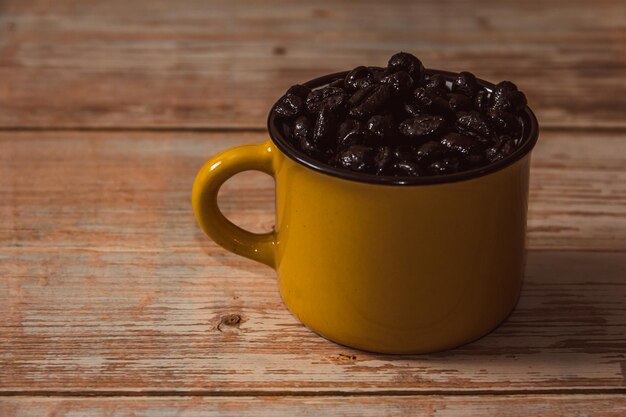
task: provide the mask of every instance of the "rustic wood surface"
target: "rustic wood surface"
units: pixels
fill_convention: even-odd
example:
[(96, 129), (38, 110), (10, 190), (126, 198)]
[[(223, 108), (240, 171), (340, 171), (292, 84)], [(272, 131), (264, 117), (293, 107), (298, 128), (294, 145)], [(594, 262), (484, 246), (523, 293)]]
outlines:
[(271, 416), (281, 417), (306, 416), (316, 417), (322, 415), (365, 417), (406, 416), (445, 417), (476, 417), (495, 416), (518, 417), (538, 416), (545, 417), (579, 417), (597, 415), (604, 417), (623, 417), (626, 412), (626, 397), (611, 395), (538, 395), (496, 396), (482, 395), (478, 396), (440, 396), (418, 397), (383, 396), (331, 397), (208, 397), (122, 398), (83, 398), (59, 399), (24, 397), (9, 399), (0, 398), (0, 415), (20, 417), (69, 417), (73, 416), (96, 417), (219, 417), (248, 417)]
[[(623, 0), (581, 1), (362, 1), (156, 1), (0, 0), (0, 365), (0, 417), (51, 416), (360, 415), (501, 416), (620, 416), (626, 413), (626, 4)], [(417, 53), (429, 67), (470, 70), (489, 80), (512, 79), (526, 91), (543, 128), (532, 162), (528, 234), (530, 252), (521, 302), (507, 322), (485, 338), (455, 350), (431, 355), (391, 356), (370, 354), (332, 344), (307, 330), (282, 306), (273, 270), (229, 253), (213, 244), (195, 224), (189, 201), (193, 176), (208, 157), (222, 149), (266, 139), (265, 118), (269, 106), (289, 84), (363, 63), (382, 64), (398, 49)], [(220, 193), (220, 205), (232, 220), (253, 231), (269, 230), (273, 224), (273, 181), (261, 173), (244, 173), (229, 181)]]
[(626, 3), (622, 0), (585, 1), (579, 0), (536, 0), (520, 1), (482, 0), (478, 3), (462, 0), (418, 2), (411, 0), (389, 1), (369, 0), (361, 2), (328, 0), (301, 3), (287, 0), (225, 1), (148, 1), (17, 0), (0, 2), (0, 98), (0, 127), (186, 127), (264, 127), (268, 108), (289, 85), (330, 72), (346, 70), (363, 63), (384, 65), (391, 54), (403, 48), (419, 55), (428, 67), (453, 70), (467, 69), (488, 80), (514, 79), (526, 92), (544, 127), (626, 127), (624, 112), (626, 104), (626, 31)]

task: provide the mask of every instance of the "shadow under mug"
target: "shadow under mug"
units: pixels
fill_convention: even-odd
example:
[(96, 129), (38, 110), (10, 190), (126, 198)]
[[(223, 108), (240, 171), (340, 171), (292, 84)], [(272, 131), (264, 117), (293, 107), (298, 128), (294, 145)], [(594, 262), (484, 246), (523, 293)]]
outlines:
[[(523, 141), (513, 155), (488, 166), (452, 175), (400, 179), (396, 178), (368, 176), (323, 165), (290, 146), (271, 111), (268, 123), (271, 139), (261, 144), (236, 147), (216, 155), (205, 164), (196, 177), (192, 193), (193, 210), (202, 228), (215, 242), (230, 251), (268, 265), (276, 270), (281, 295), (285, 304), (300, 321), (323, 337), (347, 346), (380, 353), (426, 353), (452, 348), (477, 339), (497, 327), (513, 310), (521, 290), (525, 261), (525, 240), (530, 154), (538, 138), (538, 124), (531, 110), (527, 107), (523, 114)], [(259, 170), (274, 177), (276, 186), (276, 222), (274, 232), (262, 234), (248, 232), (230, 222), (218, 209), (217, 196), (220, 186), (233, 175), (246, 170)], [(346, 73), (336, 73), (307, 82), (308, 87), (320, 86)], [(457, 74), (431, 70), (451, 81)], [(479, 80), (490, 91), (494, 84)]]

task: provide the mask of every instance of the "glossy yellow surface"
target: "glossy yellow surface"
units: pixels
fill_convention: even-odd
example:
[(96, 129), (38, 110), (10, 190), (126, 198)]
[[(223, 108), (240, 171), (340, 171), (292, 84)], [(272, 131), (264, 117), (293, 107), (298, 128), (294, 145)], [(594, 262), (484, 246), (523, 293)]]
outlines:
[[(314, 171), (290, 159), (269, 141), (262, 144), (234, 148), (211, 159), (199, 173), (193, 188), (193, 207), (199, 222), (208, 235), (224, 248), (275, 267), (284, 302), (296, 317), (319, 334), (336, 342), (365, 350), (389, 353), (425, 353), (451, 348), (476, 339), (492, 330), (512, 311), (519, 296), (523, 278), (529, 165), (530, 155), (499, 171), (474, 179), (445, 184), (404, 186), (372, 184), (341, 179)], [(257, 168), (276, 178), (276, 233), (259, 235), (246, 232), (226, 220), (217, 208), (216, 197), (220, 185), (234, 173)]]

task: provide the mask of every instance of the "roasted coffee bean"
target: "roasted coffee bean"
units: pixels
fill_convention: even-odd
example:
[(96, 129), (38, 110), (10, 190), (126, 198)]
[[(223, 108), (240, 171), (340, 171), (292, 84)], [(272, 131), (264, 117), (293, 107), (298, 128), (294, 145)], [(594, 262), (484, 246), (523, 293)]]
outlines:
[(454, 157), (449, 157), (436, 161), (429, 165), (429, 169), (431, 173), (436, 175), (441, 174), (448, 174), (458, 172), (460, 165), (458, 158)]
[(449, 109), (454, 112), (466, 110), (472, 110), (473, 106), (472, 100), (466, 96), (462, 94), (451, 93), (447, 95)]
[(452, 93), (458, 93), (463, 94), (470, 98), (474, 98), (475, 95), (478, 91), (480, 86), (477, 82), (476, 77), (472, 73), (468, 72), (461, 72), (456, 78), (453, 82), (452, 87)]
[(374, 164), (376, 172), (379, 175), (385, 173), (387, 173), (394, 160), (392, 147), (386, 146), (380, 148), (376, 154), (374, 158)]
[(479, 149), (475, 149), (471, 154), (463, 155), (464, 165), (464, 169), (470, 169), (478, 167), (484, 163), (485, 157), (484, 153)]
[(426, 138), (443, 132), (446, 126), (446, 119), (440, 116), (424, 115), (419, 115), (404, 121), (400, 124), (399, 129), (400, 132), (407, 137), (418, 139)]
[(381, 79), (387, 75), (388, 75), (387, 69), (386, 68), (376, 67), (366, 67), (371, 71), (374, 81), (379, 83)]
[(364, 66), (359, 66), (354, 69), (347, 74), (344, 81), (345, 88), (349, 91), (355, 91), (359, 89), (368, 87), (374, 83), (374, 78), (371, 70)]
[(485, 151), (485, 157), (491, 162), (493, 162), (494, 158), (498, 155), (499, 151), (499, 147), (495, 146), (494, 146), (487, 148)]
[(382, 83), (391, 85), (398, 94), (403, 95), (410, 93), (413, 86), (414, 82), (412, 78), (407, 72), (403, 71), (399, 71), (388, 75), (384, 77), (379, 81)]
[(392, 156), (397, 161), (411, 161), (415, 159), (415, 151), (412, 147), (406, 146), (399, 146), (393, 147)]
[(435, 90), (428, 88), (424, 88), (420, 87), (415, 90), (413, 94), (413, 105), (418, 113), (447, 113), (449, 110), (449, 105), (446, 98), (439, 96)]
[(343, 138), (339, 139), (337, 143), (339, 149), (345, 149), (353, 145), (371, 145), (377, 142), (374, 137), (369, 131), (364, 128), (360, 128), (351, 131), (346, 134)]
[(418, 164), (414, 162), (406, 161), (400, 161), (395, 163), (390, 167), (390, 171), (392, 175), (396, 176), (400, 176), (415, 177), (420, 176), (420, 169)]
[(417, 149), (416, 154), (416, 159), (421, 162), (422, 161), (426, 162), (431, 161), (442, 159), (447, 152), (447, 148), (439, 142), (435, 141), (430, 141), (423, 144)]
[(324, 156), (324, 152), (319, 149), (311, 140), (305, 137), (301, 137), (298, 141), (300, 149), (306, 154), (316, 159), (321, 160)]
[(507, 138), (501, 147), (500, 151), (504, 156), (508, 156), (512, 154), (515, 150), (516, 149), (515, 140), (511, 138)]
[(359, 97), (355, 99), (354, 94), (350, 101), (354, 102), (354, 106), (350, 111), (350, 115), (354, 117), (361, 118), (368, 117), (376, 113), (386, 105), (393, 95), (393, 87), (386, 84), (377, 84), (366, 88), (364, 93), (360, 92), (364, 90), (358, 90), (355, 94)]
[(493, 133), (492, 129), (489, 124), (488, 120), (476, 111), (466, 111), (456, 113), (456, 125), (461, 131), (487, 138), (491, 137)]
[(517, 146), (516, 145), (515, 140), (508, 136), (504, 135), (499, 137), (497, 143), (492, 147), (488, 148), (485, 152), (485, 156), (490, 163), (496, 162), (508, 156), (514, 152)]
[(292, 86), (288, 89), (286, 94), (292, 94), (299, 97), (304, 100), (306, 100), (311, 91), (312, 90), (308, 87), (300, 84), (297, 84)]
[(518, 90), (516, 85), (508, 81), (502, 81), (496, 85), (491, 98), (491, 104), (492, 108), (515, 113), (521, 112), (527, 104), (526, 96), (522, 92)]
[(309, 119), (305, 116), (299, 116), (295, 121), (293, 125), (293, 131), (292, 135), (298, 142), (302, 139), (309, 139), (312, 135), (311, 123)]
[(333, 141), (332, 134), (336, 120), (336, 118), (332, 111), (327, 107), (323, 107), (318, 114), (315, 123), (313, 130), (312, 142), (318, 149), (325, 150), (331, 146)]
[(446, 83), (445, 78), (439, 74), (434, 74), (429, 76), (425, 82), (424, 87), (435, 90), (440, 91), (445, 95), (448, 91)]
[(342, 121), (337, 130), (337, 141), (339, 145), (344, 146), (344, 144), (348, 144), (348, 146), (356, 143), (351, 143), (352, 141), (351, 137), (356, 135), (366, 130), (365, 124), (361, 121), (354, 119), (349, 119)]
[(376, 137), (382, 140), (392, 135), (393, 131), (393, 117), (390, 115), (374, 115), (368, 119), (367, 123), (367, 127), (370, 132)]
[(311, 91), (307, 98), (306, 103), (307, 109), (312, 113), (319, 113), (323, 107), (333, 111), (341, 109), (345, 104), (347, 98), (345, 93), (341, 88), (333, 87), (325, 87), (320, 89)]
[(336, 88), (345, 89), (345, 86), (344, 79), (339, 78), (341, 79), (336, 79), (328, 84), (329, 87)]
[(279, 100), (274, 108), (275, 112), (281, 116), (288, 118), (292, 118), (301, 113), (304, 108), (304, 103), (303, 99), (293, 94), (286, 94)]
[(421, 107), (414, 103), (405, 103), (403, 107), (405, 113), (410, 116), (417, 116), (423, 114), (421, 108)]
[(376, 153), (373, 148), (361, 145), (353, 145), (340, 154), (337, 162), (339, 166), (348, 169), (361, 172), (366, 171), (374, 172), (375, 164), (374, 160)]
[(477, 144), (473, 139), (469, 137), (455, 132), (452, 132), (445, 135), (441, 140), (441, 144), (453, 151), (461, 154), (468, 155), (476, 150)]
[(404, 71), (408, 73), (416, 83), (420, 83), (424, 80), (425, 71), (421, 61), (416, 57), (411, 54), (403, 52), (401, 52), (392, 56), (388, 62), (387, 66), (390, 73), (394, 73), (400, 71)]
[(489, 99), (490, 101), (489, 93), (486, 89), (482, 88), (477, 93), (474, 100), (474, 104), (477, 110), (481, 113), (485, 113), (487, 110), (489, 106)]
[(487, 114), (497, 133), (504, 134), (508, 134), (512, 136), (519, 136), (521, 133), (522, 125), (520, 120), (514, 115), (503, 110), (495, 109), (489, 109)]

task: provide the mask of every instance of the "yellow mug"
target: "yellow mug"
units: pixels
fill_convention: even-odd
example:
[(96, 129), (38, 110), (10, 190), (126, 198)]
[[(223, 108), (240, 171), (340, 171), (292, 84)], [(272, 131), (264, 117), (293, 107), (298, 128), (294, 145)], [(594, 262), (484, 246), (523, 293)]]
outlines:
[[(322, 165), (288, 145), (271, 111), (268, 123), (271, 139), (261, 144), (241, 146), (222, 152), (208, 161), (197, 175), (192, 192), (193, 209), (200, 226), (214, 241), (228, 250), (270, 266), (277, 271), (280, 292), (285, 304), (300, 321), (323, 337), (347, 346), (380, 353), (426, 353), (452, 348), (472, 341), (490, 332), (511, 313), (520, 294), (525, 265), (525, 240), (530, 154), (538, 138), (538, 124), (531, 110), (526, 108), (523, 116), (524, 140), (512, 156), (486, 167), (451, 175), (400, 180), (386, 177), (368, 177)], [(276, 186), (276, 223), (274, 232), (262, 234), (248, 232), (230, 222), (220, 211), (217, 204), (218, 189), (228, 178), (244, 170), (259, 170), (274, 177)], [(320, 86), (345, 72), (314, 79), (306, 84), (311, 87)], [(456, 74), (433, 70), (451, 80)], [(483, 86), (491, 90), (494, 85), (481, 80)]]

